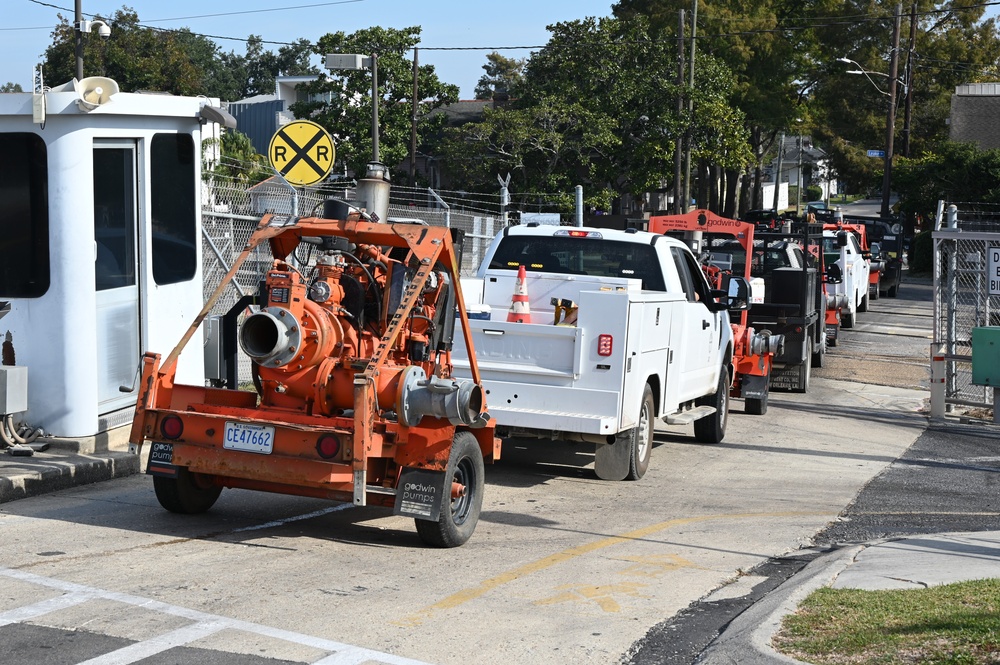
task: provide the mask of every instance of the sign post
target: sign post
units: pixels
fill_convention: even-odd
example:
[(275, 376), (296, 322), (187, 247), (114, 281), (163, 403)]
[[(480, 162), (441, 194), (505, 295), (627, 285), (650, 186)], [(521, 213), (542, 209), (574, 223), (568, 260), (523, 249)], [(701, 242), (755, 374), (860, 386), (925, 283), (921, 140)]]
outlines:
[(332, 169), (335, 158), (335, 151), (332, 138), (323, 127), (311, 121), (299, 120), (283, 126), (271, 137), (268, 149), (268, 158), (272, 166), (289, 183), (300, 186), (312, 185), (326, 178)]

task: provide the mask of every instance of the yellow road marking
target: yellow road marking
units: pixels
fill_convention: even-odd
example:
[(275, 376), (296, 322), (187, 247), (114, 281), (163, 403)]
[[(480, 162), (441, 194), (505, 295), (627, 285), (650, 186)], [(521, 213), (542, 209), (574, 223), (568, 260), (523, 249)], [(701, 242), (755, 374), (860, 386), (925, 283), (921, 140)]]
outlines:
[(613, 596), (618, 595), (626, 595), (641, 598), (648, 598), (648, 596), (642, 596), (638, 591), (648, 585), (638, 583), (627, 583), (612, 585), (563, 585), (555, 588), (566, 591), (550, 598), (533, 602), (537, 605), (549, 605), (568, 602), (583, 603), (596, 603), (605, 613), (618, 613), (621, 608)]
[(392, 623), (404, 627), (415, 627), (420, 625), (439, 611), (452, 609), (474, 600), (499, 587), (527, 576), (608, 547), (641, 539), (661, 531), (676, 527), (699, 522), (771, 517), (815, 516), (820, 513), (793, 511), (774, 513), (754, 513), (715, 515), (675, 519), (651, 525), (617, 536), (613, 536), (589, 543), (566, 549), (483, 581), (479, 585), (462, 590), (422, 609), (417, 612)]

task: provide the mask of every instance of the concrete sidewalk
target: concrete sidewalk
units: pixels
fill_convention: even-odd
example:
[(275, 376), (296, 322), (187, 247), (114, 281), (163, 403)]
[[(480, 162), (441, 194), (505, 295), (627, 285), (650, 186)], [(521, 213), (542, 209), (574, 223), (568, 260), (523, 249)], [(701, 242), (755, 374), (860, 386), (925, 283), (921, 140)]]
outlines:
[(771, 639), (779, 630), (783, 617), (796, 611), (799, 604), (813, 591), (826, 586), (869, 590), (919, 588), (970, 580), (1000, 577), (1000, 530), (968, 533), (946, 533), (880, 541), (837, 549), (818, 557), (797, 574), (734, 619), (724, 631), (702, 654), (697, 663), (717, 665), (737, 663), (760, 665), (801, 662), (778, 653), (771, 647)]

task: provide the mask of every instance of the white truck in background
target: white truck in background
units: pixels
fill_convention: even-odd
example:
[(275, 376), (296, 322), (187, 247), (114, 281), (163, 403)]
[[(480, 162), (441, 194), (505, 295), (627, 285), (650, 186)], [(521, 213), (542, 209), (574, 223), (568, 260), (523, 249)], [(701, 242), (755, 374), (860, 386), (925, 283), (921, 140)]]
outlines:
[[(596, 443), (595, 471), (602, 480), (639, 479), (649, 466), (654, 420), (660, 418), (671, 424), (693, 423), (698, 442), (719, 443), (725, 435), (732, 377), (733, 340), (728, 311), (748, 308), (751, 288), (744, 278), (733, 278), (726, 292), (711, 290), (694, 255), (680, 240), (645, 232), (527, 225), (506, 228), (492, 242), (475, 277), (461, 280), (489, 414), (496, 418), (498, 435), (546, 438)], [(531, 322), (521, 323), (507, 320), (521, 265), (525, 267)], [(452, 355), (456, 376), (468, 376), (468, 356), (463, 342), (457, 339)], [(555, 324), (557, 308), (576, 314), (576, 324)]]
[(848, 231), (826, 229), (823, 233), (823, 248), (826, 266), (836, 266), (840, 273), (839, 281), (831, 281), (832, 294), (846, 298), (846, 305), (841, 309), (840, 317), (842, 328), (853, 328), (858, 313), (868, 312), (869, 302), (869, 283), (870, 263), (864, 254), (856, 236)]

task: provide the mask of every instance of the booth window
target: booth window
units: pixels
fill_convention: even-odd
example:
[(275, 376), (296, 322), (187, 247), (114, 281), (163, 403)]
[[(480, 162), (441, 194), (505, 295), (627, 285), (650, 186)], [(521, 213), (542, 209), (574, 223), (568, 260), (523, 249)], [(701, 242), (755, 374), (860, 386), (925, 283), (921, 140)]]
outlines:
[(151, 144), (151, 205), (152, 227), (152, 271), (154, 280), (159, 286), (192, 280), (196, 274), (197, 251), (195, 159), (194, 140), (190, 134), (161, 134), (154, 135)]
[(45, 143), (39, 135), (31, 133), (0, 133), (0, 163), (5, 165), (0, 171), (0, 291), (0, 297), (17, 298), (36, 298), (45, 294), (50, 284), (48, 187), (47, 176), (47, 151)]

